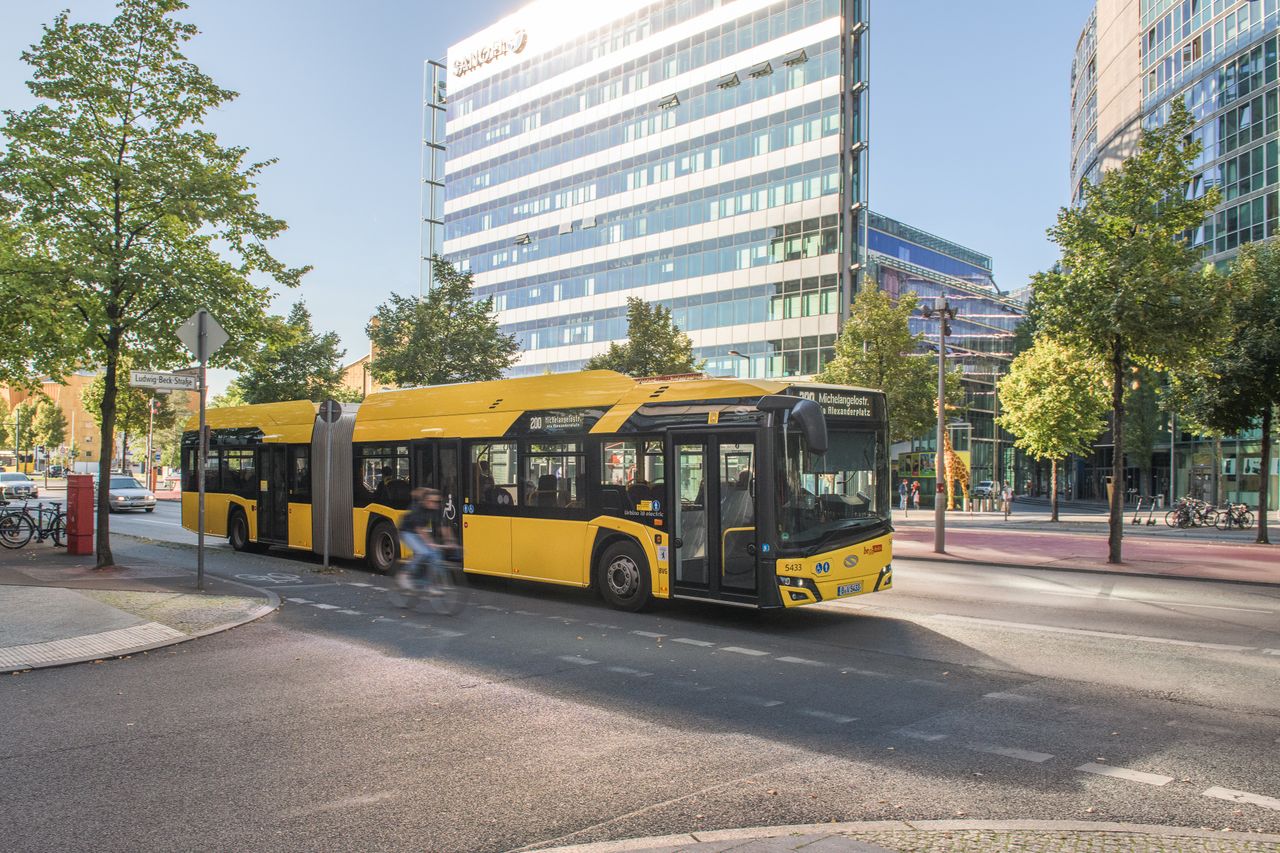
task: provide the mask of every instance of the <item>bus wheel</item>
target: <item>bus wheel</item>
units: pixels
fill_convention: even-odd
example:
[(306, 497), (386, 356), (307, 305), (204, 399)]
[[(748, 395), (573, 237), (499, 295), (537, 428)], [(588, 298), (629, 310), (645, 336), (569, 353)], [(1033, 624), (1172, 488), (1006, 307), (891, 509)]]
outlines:
[(237, 509), (232, 512), (228, 522), (228, 539), (231, 546), (235, 551), (242, 552), (250, 550), (250, 546), (247, 519), (243, 512)]
[(637, 545), (629, 541), (616, 541), (604, 550), (598, 562), (598, 579), (599, 587), (606, 601), (615, 608), (633, 612), (641, 610), (648, 604), (650, 597), (650, 583), (648, 562)]
[(394, 527), (386, 521), (381, 521), (374, 525), (368, 537), (366, 556), (367, 563), (372, 570), (384, 574), (393, 574), (397, 566), (400, 553), (400, 544)]

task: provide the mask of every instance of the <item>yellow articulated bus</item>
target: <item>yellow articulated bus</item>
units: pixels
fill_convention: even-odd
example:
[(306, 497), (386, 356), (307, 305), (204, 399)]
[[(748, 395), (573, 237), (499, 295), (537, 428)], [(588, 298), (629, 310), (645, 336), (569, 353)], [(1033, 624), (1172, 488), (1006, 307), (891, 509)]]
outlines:
[[(376, 571), (391, 572), (403, 550), (395, 528), (418, 485), (442, 491), (445, 517), (462, 543), (465, 572), (597, 589), (616, 608), (638, 610), (653, 598), (699, 599), (760, 608), (789, 607), (888, 589), (893, 581), (885, 396), (879, 391), (827, 385), (679, 376), (637, 380), (611, 371), (593, 371), (375, 393), (331, 424), (317, 418), (316, 403), (294, 402), (210, 410), (206, 533), (226, 536), (239, 551), (275, 545), (321, 552), (324, 512), (329, 511), (331, 555), (365, 559)], [(195, 530), (197, 438), (193, 422), (184, 436), (183, 525)]]

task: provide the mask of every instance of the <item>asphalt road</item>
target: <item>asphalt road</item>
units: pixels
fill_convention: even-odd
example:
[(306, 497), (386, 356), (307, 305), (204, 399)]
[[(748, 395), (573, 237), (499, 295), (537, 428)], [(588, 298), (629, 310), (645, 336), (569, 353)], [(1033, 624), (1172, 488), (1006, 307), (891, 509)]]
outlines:
[[(469, 607), (456, 618), (398, 611), (387, 601), (387, 581), (352, 566), (326, 576), (307, 557), (237, 555), (218, 542), (207, 559), (209, 571), (275, 589), (287, 602), (281, 612), (244, 628), (132, 659), (6, 677), (0, 690), (0, 814), (10, 850), (188, 848), (497, 850), (728, 827), (838, 820), (973, 818), (1099, 820), (1280, 832), (1280, 589), (1142, 577), (898, 563), (892, 592), (780, 614), (666, 603), (639, 615), (614, 612), (588, 593), (492, 580), (471, 588)], [(117, 540), (117, 557), (195, 564), (176, 519), (175, 505), (112, 520), (114, 529), (163, 541)]]

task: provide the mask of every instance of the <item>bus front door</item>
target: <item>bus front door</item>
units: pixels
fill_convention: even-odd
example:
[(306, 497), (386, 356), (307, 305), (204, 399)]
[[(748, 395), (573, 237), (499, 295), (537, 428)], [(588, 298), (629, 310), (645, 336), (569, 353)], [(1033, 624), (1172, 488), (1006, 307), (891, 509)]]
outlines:
[(289, 480), (288, 457), (288, 444), (263, 445), (258, 448), (257, 475), (259, 483), (257, 541), (284, 544), (288, 543), (288, 484)]
[(758, 564), (756, 552), (755, 443), (751, 433), (703, 434), (673, 435), (672, 440), (672, 534), (676, 545), (672, 570), (672, 588), (676, 595), (753, 602), (758, 594)]

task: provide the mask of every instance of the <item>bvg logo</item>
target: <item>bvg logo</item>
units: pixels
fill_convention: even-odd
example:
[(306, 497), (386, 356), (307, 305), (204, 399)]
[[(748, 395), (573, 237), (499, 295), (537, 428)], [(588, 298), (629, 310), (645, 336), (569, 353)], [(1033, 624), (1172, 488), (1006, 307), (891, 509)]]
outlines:
[(844, 558), (844, 566), (851, 569), (856, 567), (859, 561), (857, 554), (850, 554)]
[(830, 562), (820, 562), (815, 565), (815, 572), (818, 574), (822, 574), (829, 573), (831, 569), (831, 565)]

